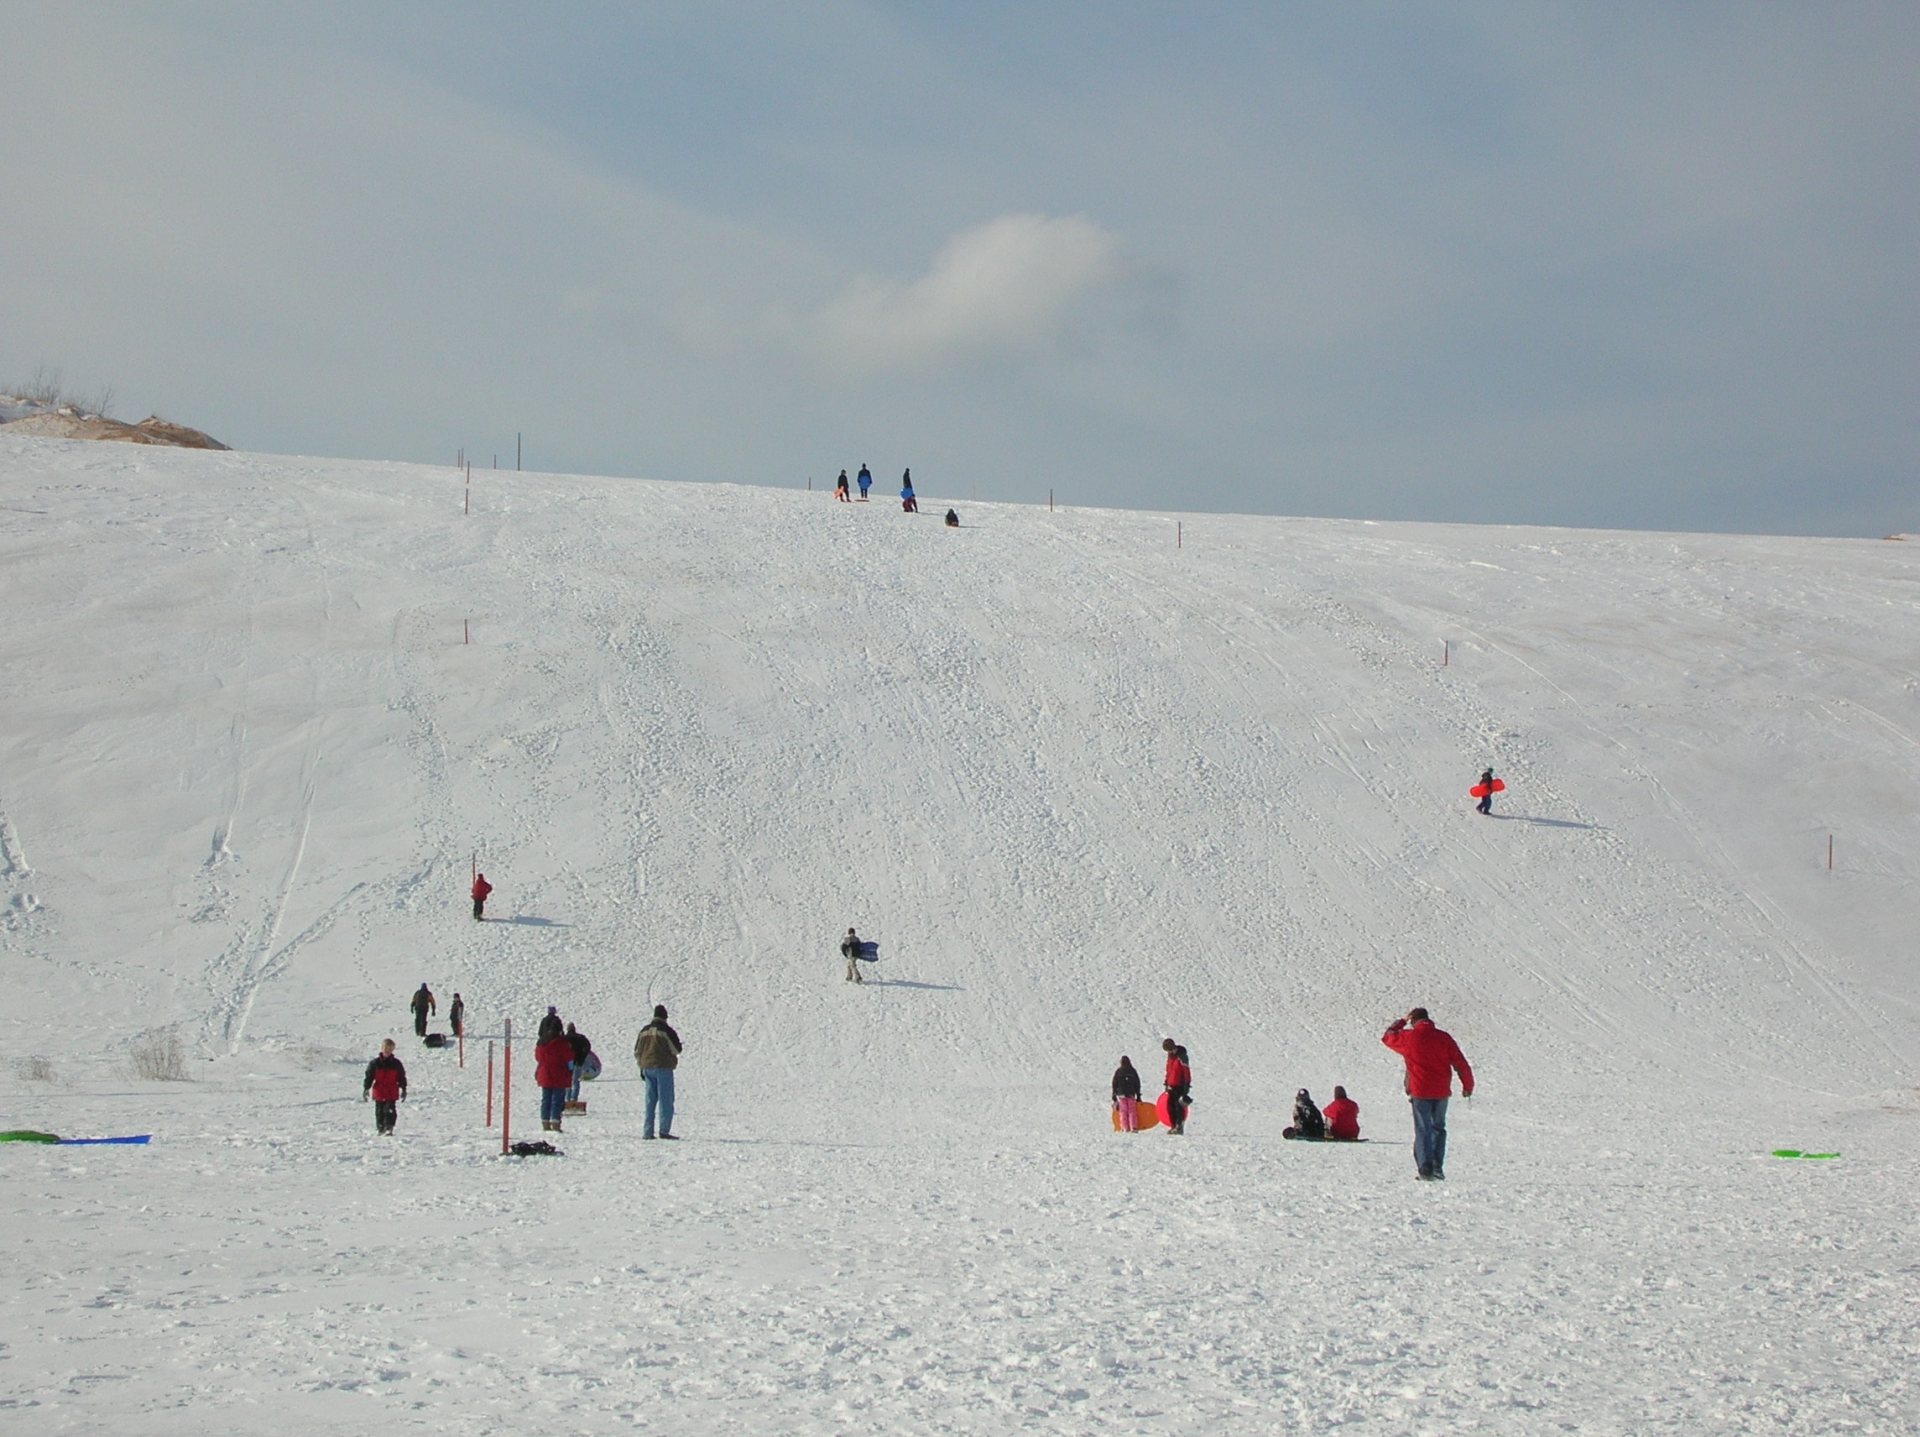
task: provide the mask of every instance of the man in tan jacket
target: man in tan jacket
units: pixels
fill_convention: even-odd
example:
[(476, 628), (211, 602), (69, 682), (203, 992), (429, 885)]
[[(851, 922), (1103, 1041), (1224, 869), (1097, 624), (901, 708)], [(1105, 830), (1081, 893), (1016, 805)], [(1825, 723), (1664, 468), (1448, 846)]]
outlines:
[(665, 1005), (655, 1005), (652, 1019), (638, 1034), (633, 1052), (645, 1087), (645, 1104), (643, 1138), (652, 1139), (656, 1136), (656, 1110), (658, 1115), (658, 1138), (671, 1140), (677, 1136), (670, 1132), (674, 1110), (674, 1073), (682, 1046), (679, 1036), (667, 1021), (668, 1015)]

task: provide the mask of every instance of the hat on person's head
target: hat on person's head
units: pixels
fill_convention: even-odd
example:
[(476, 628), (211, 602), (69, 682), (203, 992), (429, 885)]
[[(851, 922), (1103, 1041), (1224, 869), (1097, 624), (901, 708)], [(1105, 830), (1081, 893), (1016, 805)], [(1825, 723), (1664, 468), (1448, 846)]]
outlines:
[(1411, 1022), (1430, 1021), (1429, 1011), (1423, 1007), (1414, 1007), (1409, 1011), (1408, 1018)]
[(669, 1015), (664, 1005), (656, 1005), (653, 1010), (653, 1015), (655, 1018), (664, 1019)]
[(557, 1016), (557, 1005), (549, 1005), (548, 1014)]
[(1162, 1051), (1173, 1052), (1176, 1046), (1171, 1037), (1163, 1039), (1162, 1047)]

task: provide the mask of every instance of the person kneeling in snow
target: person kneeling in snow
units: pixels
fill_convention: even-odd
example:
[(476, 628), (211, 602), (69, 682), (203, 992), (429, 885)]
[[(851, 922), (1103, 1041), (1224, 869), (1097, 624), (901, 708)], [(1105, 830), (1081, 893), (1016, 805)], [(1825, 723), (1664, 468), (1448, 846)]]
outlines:
[(1316, 1141), (1324, 1140), (1326, 1136), (1325, 1118), (1304, 1087), (1296, 1093), (1292, 1125), (1283, 1130), (1283, 1138)]

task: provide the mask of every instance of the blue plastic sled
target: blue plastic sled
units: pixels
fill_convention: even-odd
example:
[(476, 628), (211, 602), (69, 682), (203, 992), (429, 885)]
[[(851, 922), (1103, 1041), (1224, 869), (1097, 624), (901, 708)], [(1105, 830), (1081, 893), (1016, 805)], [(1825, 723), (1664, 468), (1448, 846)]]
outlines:
[(151, 1133), (127, 1136), (74, 1138), (60, 1138), (61, 1145), (139, 1144), (146, 1144), (150, 1141)]

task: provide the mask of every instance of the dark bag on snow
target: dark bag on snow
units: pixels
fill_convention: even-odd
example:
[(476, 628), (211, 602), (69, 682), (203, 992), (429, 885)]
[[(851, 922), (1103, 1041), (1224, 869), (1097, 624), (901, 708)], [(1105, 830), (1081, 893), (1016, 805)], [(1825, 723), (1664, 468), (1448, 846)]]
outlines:
[(439, 1033), (431, 1033), (424, 1036), (424, 1046), (431, 1048), (444, 1048), (449, 1044), (446, 1035)]
[(535, 1142), (516, 1142), (511, 1145), (511, 1152), (518, 1156), (547, 1155), (564, 1155), (562, 1151), (556, 1148), (549, 1142), (543, 1140)]

